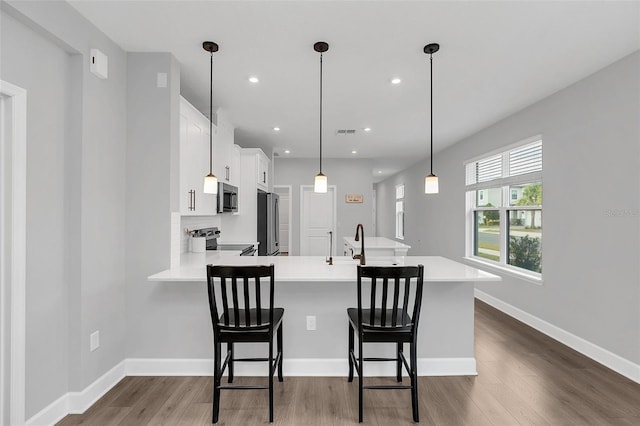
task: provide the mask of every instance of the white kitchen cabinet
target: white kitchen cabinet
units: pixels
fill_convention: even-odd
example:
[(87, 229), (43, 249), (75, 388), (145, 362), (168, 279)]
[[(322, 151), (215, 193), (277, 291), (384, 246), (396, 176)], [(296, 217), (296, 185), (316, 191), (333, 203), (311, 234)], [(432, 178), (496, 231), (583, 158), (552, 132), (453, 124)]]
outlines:
[[(185, 215), (215, 215), (217, 199), (215, 195), (203, 193), (204, 178), (209, 172), (209, 120), (197, 110), (185, 99), (181, 97), (180, 106), (180, 202), (180, 214)], [(214, 139), (214, 153), (216, 148)]]
[(237, 145), (233, 144), (231, 151), (230, 168), (229, 172), (230, 174), (230, 184), (237, 186), (241, 186), (240, 182), (241, 174), (241, 147)]
[(217, 131), (215, 139), (216, 143), (214, 154), (214, 172), (218, 178), (219, 182), (230, 184), (238, 187), (240, 183), (240, 148), (234, 145), (234, 127), (228, 121), (222, 112), (218, 110), (218, 115)]
[(259, 188), (263, 189), (265, 191), (269, 192), (269, 167), (270, 161), (268, 157), (264, 153), (262, 150), (257, 150), (260, 151), (256, 154), (257, 158), (257, 178), (256, 182)]

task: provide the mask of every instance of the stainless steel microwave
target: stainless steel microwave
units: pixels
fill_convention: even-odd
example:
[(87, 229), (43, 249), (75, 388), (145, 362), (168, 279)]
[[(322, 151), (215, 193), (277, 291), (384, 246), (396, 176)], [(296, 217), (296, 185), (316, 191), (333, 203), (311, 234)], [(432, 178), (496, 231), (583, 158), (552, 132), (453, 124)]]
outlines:
[(217, 211), (218, 213), (233, 212), (238, 212), (238, 188), (235, 186), (220, 182), (219, 181), (218, 192), (218, 202)]

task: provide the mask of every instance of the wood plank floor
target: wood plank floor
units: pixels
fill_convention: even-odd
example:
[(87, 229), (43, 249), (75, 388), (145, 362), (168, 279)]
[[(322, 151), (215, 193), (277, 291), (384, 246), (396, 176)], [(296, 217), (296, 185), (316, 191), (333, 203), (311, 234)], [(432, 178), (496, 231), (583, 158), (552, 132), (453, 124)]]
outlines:
[[(476, 300), (476, 318), (475, 347), (479, 375), (455, 377), (422, 377), (419, 381), (420, 415), (422, 425), (640, 425), (640, 385), (627, 379), (481, 302)], [(208, 377), (126, 377), (82, 415), (67, 415), (58, 425), (206, 425), (211, 423), (212, 380)], [(349, 383), (345, 377), (285, 377), (285, 383), (276, 383), (274, 425), (354, 425), (358, 423), (357, 396), (357, 382)], [(249, 425), (268, 424), (268, 395), (266, 391), (226, 391), (221, 396), (220, 425)], [(365, 423), (375, 425), (400, 425), (412, 423), (409, 391), (367, 390), (365, 394)], [(237, 378), (237, 384), (264, 383), (266, 378)], [(379, 382), (393, 382), (391, 378), (379, 378)]]

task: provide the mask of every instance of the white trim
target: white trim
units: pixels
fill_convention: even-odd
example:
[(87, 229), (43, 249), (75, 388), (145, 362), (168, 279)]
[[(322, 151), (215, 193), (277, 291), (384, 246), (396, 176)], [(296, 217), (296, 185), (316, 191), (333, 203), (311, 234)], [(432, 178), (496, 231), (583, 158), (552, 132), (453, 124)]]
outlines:
[(80, 414), (84, 412), (119, 382), (125, 377), (126, 367), (125, 361), (122, 361), (91, 384), (85, 388), (82, 392), (70, 392), (67, 394), (69, 399), (68, 404), (70, 414)]
[[(147, 359), (126, 359), (126, 376), (213, 376), (213, 359)], [(289, 359), (285, 358), (283, 362), (283, 375), (291, 377), (346, 377), (348, 373), (348, 363), (346, 358), (328, 359), (324, 358), (318, 359), (307, 358)], [(423, 376), (446, 376), (477, 375), (475, 358), (418, 358), (418, 375)], [(236, 363), (235, 368), (235, 376), (253, 376), (257, 377), (266, 376), (266, 363)], [(395, 376), (395, 363), (365, 363), (365, 376)]]
[(68, 393), (63, 395), (26, 421), (26, 426), (54, 425), (68, 414), (69, 414), (68, 407)]
[(79, 414), (83, 413), (125, 377), (125, 361), (122, 361), (106, 373), (80, 392), (69, 392), (62, 396), (35, 415), (28, 419), (26, 426), (39, 425), (50, 425), (56, 423), (69, 414)]
[(518, 320), (526, 324), (565, 345), (611, 369), (635, 382), (640, 383), (640, 365), (632, 362), (599, 346), (541, 319), (505, 302), (475, 288), (475, 297)]
[(10, 425), (22, 425), (25, 421), (25, 383), (26, 333), (26, 239), (26, 166), (27, 122), (27, 91), (0, 79), (0, 94), (11, 98), (12, 105), (11, 150), (12, 154), (11, 179), (11, 254), (11, 267), (10, 338), (10, 403)]
[[(212, 376), (214, 370), (213, 358), (201, 359), (173, 359), (151, 358), (135, 358), (126, 360), (126, 376)], [(244, 375), (239, 373), (243, 366), (237, 364), (236, 369), (238, 377)]]

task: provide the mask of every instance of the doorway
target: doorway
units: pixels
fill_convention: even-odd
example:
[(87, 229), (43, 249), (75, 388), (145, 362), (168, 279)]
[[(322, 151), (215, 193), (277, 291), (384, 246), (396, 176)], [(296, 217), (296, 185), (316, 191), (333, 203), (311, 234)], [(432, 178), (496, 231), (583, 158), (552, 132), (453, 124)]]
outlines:
[(279, 203), (280, 207), (279, 212), (279, 223), (280, 249), (280, 255), (293, 255), (292, 250), (292, 234), (291, 230), (292, 210), (292, 203), (291, 201), (292, 185), (273, 185), (273, 191), (279, 195)]
[(331, 248), (331, 252), (335, 254), (336, 240), (337, 239), (335, 226), (336, 222), (336, 186), (331, 184), (328, 188), (327, 193), (314, 193), (312, 185), (301, 185), (300, 228), (300, 255), (305, 256), (329, 256), (329, 249), (330, 237), (329, 232), (333, 232), (333, 239)]
[(0, 424), (25, 424), (25, 353), (26, 349), (25, 328), (26, 238), (26, 144), (27, 94), (25, 90), (4, 81), (0, 80), (0, 203), (0, 306)]

